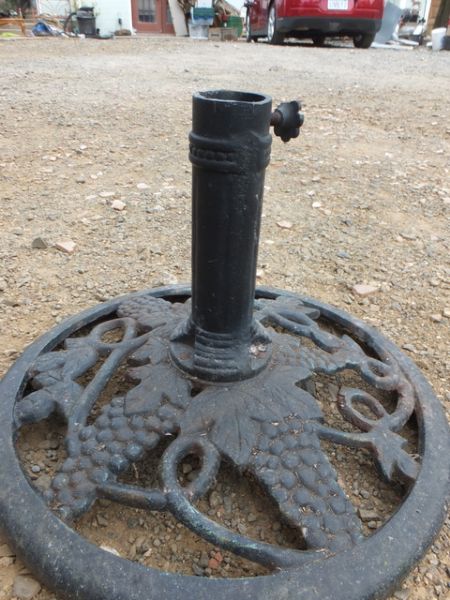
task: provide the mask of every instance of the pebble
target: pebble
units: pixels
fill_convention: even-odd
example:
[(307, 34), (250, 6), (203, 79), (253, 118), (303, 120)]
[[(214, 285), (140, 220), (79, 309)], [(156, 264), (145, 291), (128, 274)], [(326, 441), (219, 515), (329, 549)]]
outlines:
[(283, 221), (279, 221), (276, 223), (278, 227), (285, 229), (291, 229), (293, 226), (292, 222), (285, 220), (281, 220)]
[(359, 508), (358, 511), (360, 517), (363, 522), (367, 522), (380, 520), (380, 519), (379, 515), (375, 512), (376, 511)]
[(115, 196), (115, 192), (109, 191), (103, 191), (99, 193), (99, 195), (100, 197), (105, 199), (114, 197)]
[(80, 176), (76, 178), (76, 183), (83, 184), (86, 182), (86, 178), (84, 176)]
[(114, 200), (111, 204), (111, 206), (114, 210), (119, 211), (123, 211), (126, 207), (126, 203), (125, 203), (120, 200)]
[(209, 498), (209, 504), (210, 508), (214, 509), (221, 505), (222, 504), (222, 500), (220, 494), (215, 490), (214, 490), (210, 493)]
[(98, 514), (96, 518), (98, 525), (102, 527), (107, 527), (108, 525), (108, 520), (104, 515)]
[(54, 246), (56, 249), (60, 251), (68, 254), (72, 254), (74, 251), (76, 247), (76, 243), (73, 241), (69, 239), (65, 240), (62, 240), (55, 243)]
[(432, 314), (431, 316), (430, 314), (430, 319), (434, 322), (438, 323), (442, 322), (443, 316), (439, 314)]
[(31, 246), (34, 249), (44, 249), (48, 248), (48, 243), (41, 237), (37, 237), (33, 239)]
[(49, 489), (51, 485), (52, 479), (50, 475), (46, 474), (41, 474), (35, 481), (35, 485), (37, 485), (40, 490), (44, 491)]
[(12, 595), (19, 600), (31, 600), (40, 592), (41, 588), (40, 583), (31, 577), (28, 576), (18, 575), (15, 579), (13, 584)]
[(357, 295), (363, 297), (373, 294), (379, 291), (379, 287), (377, 286), (370, 285), (364, 284), (355, 284), (352, 288), (352, 292)]
[(12, 557), (16, 555), (15, 554), (10, 548), (7, 544), (4, 544), (0, 546), (0, 558), (8, 557)]
[(199, 567), (196, 563), (193, 563), (192, 566), (192, 570), (195, 576), (201, 577), (205, 576), (204, 575), (203, 569)]
[(143, 182), (136, 184), (137, 189), (141, 190), (145, 190), (150, 188), (151, 187), (147, 184)]
[(416, 239), (417, 237), (417, 235), (415, 233), (411, 232), (400, 232), (400, 236), (405, 239), (411, 241)]
[(211, 558), (208, 562), (208, 568), (212, 570), (213, 570), (217, 569), (220, 565), (219, 561), (215, 558)]
[(416, 354), (418, 353), (418, 351), (414, 345), (412, 344), (407, 343), (402, 346), (402, 350), (403, 349)]
[(100, 545), (100, 548), (116, 556), (120, 556), (120, 554), (116, 549), (106, 545)]
[(399, 590), (394, 593), (394, 598), (397, 600), (408, 600), (408, 599), (410, 595), (410, 591), (408, 590)]

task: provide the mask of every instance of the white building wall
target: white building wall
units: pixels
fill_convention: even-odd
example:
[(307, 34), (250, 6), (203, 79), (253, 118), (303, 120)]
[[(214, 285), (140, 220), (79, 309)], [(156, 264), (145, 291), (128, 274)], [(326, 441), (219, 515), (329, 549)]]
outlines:
[(71, 10), (70, 0), (36, 0), (35, 4), (37, 13), (40, 14), (47, 14), (62, 17), (68, 15)]
[[(78, 6), (92, 6), (95, 8), (96, 22), (96, 26), (100, 31), (100, 35), (108, 35), (121, 28), (133, 31), (132, 26), (131, 0), (78, 0)], [(119, 17), (121, 20), (121, 26), (119, 23)]]

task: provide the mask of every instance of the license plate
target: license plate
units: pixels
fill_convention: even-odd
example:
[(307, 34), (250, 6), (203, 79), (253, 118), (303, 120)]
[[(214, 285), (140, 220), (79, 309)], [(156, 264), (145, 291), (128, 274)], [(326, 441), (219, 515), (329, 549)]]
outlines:
[(328, 0), (328, 10), (348, 10), (349, 8), (349, 1), (347, 0)]

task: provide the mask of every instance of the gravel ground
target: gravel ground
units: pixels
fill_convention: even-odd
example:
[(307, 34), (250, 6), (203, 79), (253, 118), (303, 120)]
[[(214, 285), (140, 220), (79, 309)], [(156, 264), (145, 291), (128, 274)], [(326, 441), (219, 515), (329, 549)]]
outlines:
[[(450, 392), (448, 387), (450, 302), (449, 292), (450, 124), (450, 52), (357, 50), (343, 44), (321, 49), (303, 45), (272, 47), (262, 44), (196, 42), (168, 37), (109, 40), (22, 40), (0, 44), (1, 89), (0, 188), (0, 325), (2, 333), (0, 373), (4, 373), (26, 345), (60, 320), (98, 302), (134, 290), (189, 280), (190, 212), (190, 167), (187, 157), (187, 135), (190, 128), (190, 96), (194, 90), (216, 88), (244, 89), (271, 94), (275, 102), (302, 98), (306, 120), (301, 138), (287, 145), (274, 139), (271, 166), (268, 170), (258, 274), (258, 283), (302, 292), (341, 307), (381, 329), (411, 356), (429, 379), (450, 414)], [(90, 539), (142, 563), (199, 575), (235, 576), (261, 573), (254, 566), (202, 543), (168, 517), (149, 515), (100, 503), (77, 527)], [(292, 544), (291, 533), (265, 509), (262, 498), (251, 493), (249, 484), (225, 469), (212, 493), (199, 506), (234, 528), (276, 543)], [(433, 546), (393, 598), (397, 600), (441, 600), (450, 596), (449, 520)], [(45, 486), (59, 461), (61, 432), (36, 429), (22, 440), (21, 451), (38, 486)], [(50, 600), (54, 596), (27, 577), (27, 571), (0, 538), (0, 598), (26, 597)], [(380, 519), (366, 527), (375, 529), (395, 508), (398, 497), (375, 479), (345, 487), (353, 502)], [(372, 286), (378, 290), (364, 297), (352, 290), (358, 283)], [(145, 463), (133, 475), (144, 483), (152, 469)], [(333, 457), (351, 471), (352, 457)], [(196, 464), (185, 465), (183, 473), (188, 479)]]

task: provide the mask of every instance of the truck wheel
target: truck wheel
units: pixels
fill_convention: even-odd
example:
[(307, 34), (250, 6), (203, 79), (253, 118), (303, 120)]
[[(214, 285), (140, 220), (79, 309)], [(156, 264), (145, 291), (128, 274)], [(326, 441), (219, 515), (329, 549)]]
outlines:
[(370, 47), (374, 40), (375, 36), (375, 34), (370, 34), (367, 33), (363, 34), (356, 34), (353, 38), (353, 42), (355, 47), (358, 48), (367, 49)]
[(246, 20), (246, 42), (248, 43), (253, 42), (251, 41), (257, 42), (258, 38), (257, 37), (252, 35), (251, 28), (250, 17), (249, 13), (247, 13)]
[(268, 29), (267, 36), (269, 43), (277, 45), (283, 44), (284, 40), (284, 35), (277, 31), (277, 24), (275, 4), (272, 4), (269, 9), (268, 22)]

